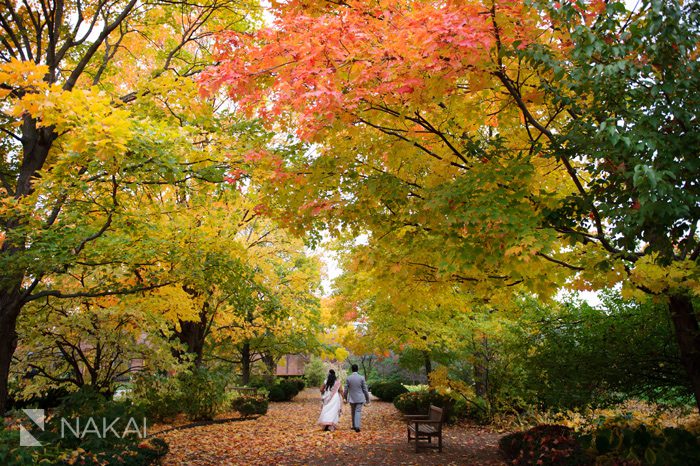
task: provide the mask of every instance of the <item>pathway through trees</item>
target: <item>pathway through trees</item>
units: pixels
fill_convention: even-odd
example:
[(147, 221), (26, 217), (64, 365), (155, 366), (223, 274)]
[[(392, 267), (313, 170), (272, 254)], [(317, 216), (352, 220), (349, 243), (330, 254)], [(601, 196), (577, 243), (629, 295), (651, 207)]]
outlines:
[(389, 403), (375, 401), (363, 411), (363, 432), (357, 433), (350, 429), (349, 406), (344, 405), (340, 429), (335, 432), (323, 432), (315, 424), (319, 414), (320, 398), (315, 389), (307, 389), (290, 402), (271, 404), (267, 415), (255, 420), (210, 425), (168, 432), (162, 436), (170, 443), (170, 452), (164, 461), (164, 466), (194, 465), (198, 466), (209, 465), (366, 465), (500, 465), (505, 464), (498, 451), (498, 434), (472, 427), (459, 426), (449, 427), (444, 431), (444, 452), (427, 451), (416, 454), (406, 440), (406, 429), (399, 412)]

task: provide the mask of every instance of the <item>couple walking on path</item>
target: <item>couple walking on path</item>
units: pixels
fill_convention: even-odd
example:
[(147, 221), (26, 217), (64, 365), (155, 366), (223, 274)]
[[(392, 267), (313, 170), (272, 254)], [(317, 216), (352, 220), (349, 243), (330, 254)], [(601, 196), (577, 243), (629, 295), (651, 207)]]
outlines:
[(359, 433), (361, 428), (361, 414), (363, 405), (369, 405), (370, 400), (366, 382), (363, 376), (358, 373), (358, 366), (354, 363), (351, 368), (352, 374), (347, 377), (344, 391), (341, 386), (341, 382), (336, 376), (335, 371), (331, 369), (324, 384), (321, 389), (323, 404), (318, 424), (324, 427), (324, 430), (329, 430), (333, 431), (337, 428), (342, 408), (342, 400), (351, 405), (351, 413), (352, 429)]

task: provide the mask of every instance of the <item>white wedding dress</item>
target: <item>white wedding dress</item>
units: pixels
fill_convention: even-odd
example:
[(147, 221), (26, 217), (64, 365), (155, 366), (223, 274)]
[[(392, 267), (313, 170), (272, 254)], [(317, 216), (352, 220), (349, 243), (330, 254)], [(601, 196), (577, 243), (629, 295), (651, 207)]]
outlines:
[(320, 416), (318, 420), (318, 425), (337, 427), (342, 407), (342, 400), (339, 391), (340, 385), (341, 385), (339, 380), (337, 380), (331, 389), (327, 389), (323, 395), (323, 405)]

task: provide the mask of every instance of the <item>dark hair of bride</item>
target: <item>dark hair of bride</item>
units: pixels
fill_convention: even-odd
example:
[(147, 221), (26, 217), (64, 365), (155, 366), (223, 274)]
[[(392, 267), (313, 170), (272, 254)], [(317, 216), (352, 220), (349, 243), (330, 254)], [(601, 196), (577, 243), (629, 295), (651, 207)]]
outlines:
[(336, 381), (336, 376), (335, 372), (332, 368), (329, 372), (327, 379), (326, 384), (325, 390), (331, 390), (334, 385)]

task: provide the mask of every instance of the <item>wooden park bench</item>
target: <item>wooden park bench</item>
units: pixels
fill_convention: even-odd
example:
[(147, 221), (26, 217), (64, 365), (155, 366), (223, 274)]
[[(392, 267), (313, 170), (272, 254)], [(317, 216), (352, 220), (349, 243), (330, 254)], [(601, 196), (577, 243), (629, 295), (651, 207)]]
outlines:
[[(435, 406), (431, 405), (428, 415), (405, 415), (407, 426), (408, 442), (415, 440), (416, 453), (420, 447), (433, 448), (437, 448), (440, 453), (442, 450), (442, 433), (443, 409)], [(438, 440), (437, 446), (432, 443), (432, 437), (436, 437)], [(420, 442), (423, 440), (427, 440), (427, 442)]]

